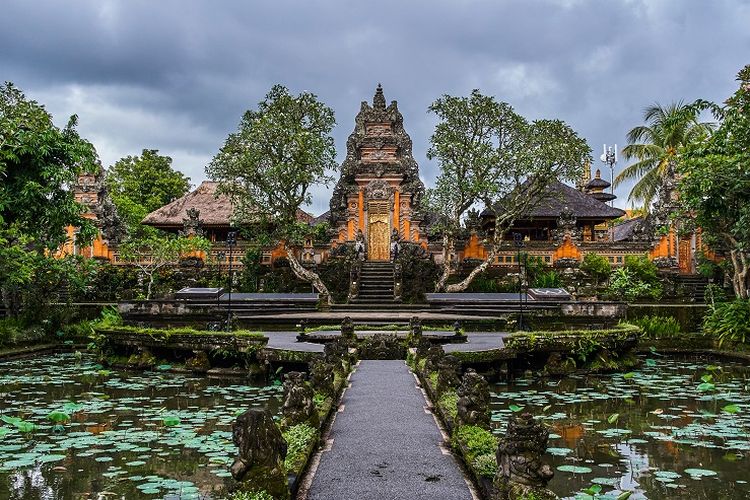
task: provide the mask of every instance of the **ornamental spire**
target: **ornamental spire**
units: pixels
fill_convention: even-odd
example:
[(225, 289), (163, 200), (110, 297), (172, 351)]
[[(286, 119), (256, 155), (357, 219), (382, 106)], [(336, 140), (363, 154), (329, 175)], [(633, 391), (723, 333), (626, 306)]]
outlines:
[(373, 107), (376, 109), (386, 109), (386, 103), (385, 98), (383, 92), (382, 86), (379, 82), (373, 99)]

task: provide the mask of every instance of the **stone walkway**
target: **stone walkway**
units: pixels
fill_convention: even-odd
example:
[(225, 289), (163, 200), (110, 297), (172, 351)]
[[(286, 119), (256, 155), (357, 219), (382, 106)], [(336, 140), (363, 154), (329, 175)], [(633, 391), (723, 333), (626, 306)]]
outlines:
[(455, 459), (441, 449), (442, 436), (432, 415), (425, 411), (426, 402), (413, 376), (403, 361), (384, 361), (366, 360), (361, 362), (351, 379), (351, 387), (346, 390), (342, 403), (345, 409), (336, 416), (329, 438), (333, 440), (330, 450), (324, 451), (307, 496), (311, 500), (352, 499), (365, 500), (371, 499), (384, 500), (410, 499), (472, 500), (472, 494)]

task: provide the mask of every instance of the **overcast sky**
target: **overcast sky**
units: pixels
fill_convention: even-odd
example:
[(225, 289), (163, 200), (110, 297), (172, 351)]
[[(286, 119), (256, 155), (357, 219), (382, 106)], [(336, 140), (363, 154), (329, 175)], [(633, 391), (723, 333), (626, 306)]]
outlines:
[[(44, 104), (61, 126), (73, 112), (79, 115), (81, 133), (95, 144), (104, 166), (149, 147), (174, 158), (174, 166), (190, 176), (194, 185), (205, 179), (204, 168), (230, 132), (235, 131), (243, 111), (256, 105), (274, 83), (282, 83), (295, 92), (310, 90), (335, 110), (337, 122), (334, 132), (340, 160), (361, 100), (370, 100), (378, 81), (383, 83), (387, 101), (397, 99), (426, 185), (432, 185), (438, 167), (424, 156), (435, 121), (425, 110), (440, 94), (467, 95), (474, 88), (508, 102), (527, 118), (560, 118), (586, 138), (598, 162), (603, 143), (624, 145), (626, 131), (642, 122), (643, 108), (650, 104), (700, 98), (721, 101), (735, 91), (735, 74), (750, 61), (750, 3), (746, 0), (575, 0), (331, 1), (255, 0), (221, 1), (3, 0), (0, 10), (0, 78), (16, 83), (28, 96)], [(318, 214), (326, 210), (330, 190), (317, 190), (311, 211)], [(625, 206), (629, 186), (622, 187), (616, 205)]]

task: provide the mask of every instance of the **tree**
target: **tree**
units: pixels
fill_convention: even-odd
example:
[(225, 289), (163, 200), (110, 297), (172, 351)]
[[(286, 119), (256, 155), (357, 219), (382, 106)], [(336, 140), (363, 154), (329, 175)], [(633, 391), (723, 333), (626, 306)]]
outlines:
[(578, 177), (583, 164), (590, 159), (590, 147), (570, 127), (560, 120), (537, 120), (530, 123), (518, 115), (511, 115), (503, 124), (503, 131), (498, 136), (491, 164), (476, 175), (479, 188), (478, 200), (484, 205), (494, 222), (494, 229), (488, 236), (490, 249), (485, 260), (472, 270), (462, 282), (445, 287), (447, 292), (459, 292), (465, 290), (476, 276), (484, 272), (493, 262), (503, 245), (505, 235), (519, 216), (527, 213), (542, 201), (551, 182), (557, 180), (570, 180)]
[(595, 280), (595, 286), (598, 286), (600, 282), (607, 279), (610, 275), (612, 271), (610, 262), (607, 258), (594, 252), (586, 253), (581, 263), (580, 269)]
[(726, 253), (732, 265), (732, 281), (735, 294), (738, 298), (747, 299), (750, 286), (750, 199), (750, 64), (738, 73), (739, 88), (726, 102), (722, 108), (716, 110), (720, 125), (710, 137), (687, 148), (681, 159), (679, 168), (682, 178), (679, 187), (680, 202), (685, 209), (680, 219), (692, 221), (700, 229), (704, 241), (712, 250)]
[(30, 238), (26, 243), (41, 251), (59, 247), (66, 239), (65, 226), (72, 225), (79, 228), (78, 237), (83, 244), (94, 238), (97, 231), (93, 223), (81, 215), (85, 212), (84, 207), (76, 202), (69, 188), (81, 173), (97, 171), (99, 163), (96, 152), (92, 144), (79, 136), (75, 129), (77, 117), (72, 115), (63, 129), (55, 126), (49, 113), (35, 101), (26, 99), (25, 95), (10, 82), (0, 85), (0, 225), (14, 228)]
[(327, 172), (336, 168), (334, 141), (330, 134), (335, 122), (333, 111), (318, 100), (314, 94), (307, 92), (294, 96), (283, 85), (275, 85), (258, 105), (258, 109), (246, 111), (236, 132), (231, 134), (207, 168), (208, 176), (219, 183), (219, 190), (229, 195), (235, 205), (234, 216), (238, 224), (260, 224), (270, 227), (275, 240), (284, 242), (291, 268), (297, 277), (309, 282), (330, 301), (332, 296), (316, 272), (302, 267), (292, 251), (310, 230), (308, 225), (297, 221), (297, 214), (301, 206), (311, 202), (310, 188), (319, 184), (327, 185), (332, 179)]
[(627, 160), (633, 159), (637, 161), (624, 169), (616, 178), (614, 182), (615, 187), (630, 179), (638, 179), (629, 195), (629, 200), (643, 201), (646, 208), (650, 205), (665, 182), (675, 177), (677, 157), (684, 147), (708, 136), (715, 125), (698, 121), (702, 106), (687, 105), (680, 101), (664, 107), (658, 104), (648, 107), (644, 112), (644, 121), (648, 124), (638, 126), (630, 130), (627, 135), (628, 145), (621, 151)]
[(172, 167), (172, 159), (168, 156), (159, 155), (157, 150), (144, 149), (140, 156), (128, 156), (117, 161), (107, 172), (105, 182), (110, 196), (117, 207), (119, 213), (127, 223), (130, 232), (141, 232), (142, 228), (140, 223), (147, 214), (165, 205), (187, 193), (190, 187), (190, 179)]
[(515, 114), (509, 104), (495, 101), (494, 97), (482, 95), (476, 88), (468, 98), (444, 95), (430, 105), (429, 110), (437, 115), (440, 119), (430, 140), (430, 147), (427, 153), (428, 159), (437, 159), (440, 165), (440, 173), (435, 187), (428, 190), (423, 201), (429, 213), (436, 217), (432, 229), (443, 237), (443, 272), (435, 286), (435, 292), (443, 291), (451, 272), (451, 256), (455, 248), (455, 240), (462, 230), (466, 212), (477, 203), (493, 170), (501, 159), (505, 149), (510, 147), (522, 118)]
[(188, 256), (192, 253), (209, 250), (211, 242), (201, 237), (177, 237), (166, 235), (151, 234), (143, 238), (137, 239), (130, 239), (119, 247), (120, 258), (136, 267), (148, 278), (146, 300), (151, 299), (153, 286), (157, 272), (165, 267), (178, 264), (181, 258)]

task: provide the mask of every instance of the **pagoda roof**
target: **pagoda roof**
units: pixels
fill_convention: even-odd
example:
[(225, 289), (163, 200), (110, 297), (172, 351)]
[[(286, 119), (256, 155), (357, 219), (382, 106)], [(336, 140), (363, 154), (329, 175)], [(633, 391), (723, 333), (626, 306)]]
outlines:
[[(199, 217), (204, 227), (230, 227), (233, 213), (233, 205), (229, 196), (217, 192), (218, 183), (210, 181), (203, 181), (196, 189), (160, 208), (150, 213), (143, 219), (142, 224), (158, 227), (182, 227), (188, 217), (187, 212), (191, 209), (197, 209), (200, 213)], [(302, 210), (297, 211), (297, 220), (301, 222), (310, 223), (314, 220), (314, 216)]]
[[(556, 219), (564, 212), (569, 212), (579, 219), (587, 219), (606, 220), (619, 218), (626, 214), (623, 210), (610, 206), (562, 182), (555, 180), (548, 185), (539, 203), (523, 214), (519, 215), (518, 219)], [(487, 217), (492, 215), (490, 211), (486, 210), (481, 215)]]

